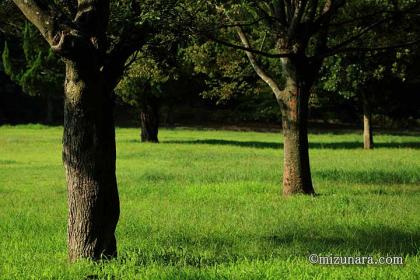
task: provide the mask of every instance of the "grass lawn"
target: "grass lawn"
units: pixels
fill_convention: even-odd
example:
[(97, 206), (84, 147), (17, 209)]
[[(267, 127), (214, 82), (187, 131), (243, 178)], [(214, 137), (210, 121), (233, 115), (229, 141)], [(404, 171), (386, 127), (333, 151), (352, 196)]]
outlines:
[[(420, 279), (420, 135), (376, 135), (376, 150), (370, 151), (361, 150), (361, 134), (310, 134), (311, 165), (314, 185), (319, 197), (281, 197), (282, 156), (281, 133), (269, 133), (174, 129), (160, 131), (160, 144), (139, 144), (137, 129), (117, 129), (117, 168), (121, 205), (121, 216), (117, 231), (119, 258), (110, 262), (95, 264), (85, 261), (72, 265), (67, 264), (66, 237), (66, 188), (61, 157), (61, 127), (31, 126), (0, 126), (0, 279), (272, 279)], [(362, 265), (334, 266), (309, 264), (308, 257), (312, 252), (323, 255), (358, 256), (403, 256), (405, 264), (401, 266), (383, 265)]]

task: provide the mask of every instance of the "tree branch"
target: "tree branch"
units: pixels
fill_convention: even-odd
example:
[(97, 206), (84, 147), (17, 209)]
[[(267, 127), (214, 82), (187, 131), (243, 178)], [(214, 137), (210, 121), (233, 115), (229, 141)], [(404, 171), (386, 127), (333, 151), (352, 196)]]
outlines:
[(392, 50), (409, 47), (417, 45), (420, 46), (420, 39), (417, 40), (405, 43), (398, 44), (386, 46), (370, 48), (363, 48), (353, 47), (330, 50), (326, 53), (325, 53), (318, 57), (326, 58), (324, 57), (327, 57), (332, 56), (339, 53), (358, 52), (362, 52), (381, 51)]
[(353, 36), (352, 36), (341, 43), (331, 48), (328, 48), (332, 51), (336, 50), (334, 49), (339, 49), (343, 47), (344, 46), (348, 45), (356, 40), (360, 38), (365, 34), (377, 26), (388, 20), (389, 19), (382, 19), (368, 26), (363, 29), (357, 34)]
[(341, 7), (346, 3), (346, 0), (327, 0), (325, 3), (320, 16), (313, 22), (313, 27), (314, 33), (320, 29), (325, 23), (329, 23), (330, 22), (332, 17), (338, 10)]
[[(245, 52), (252, 66), (259, 77), (271, 88), (275, 95), (277, 100), (281, 100), (281, 94), (282, 92), (277, 83), (272, 77), (261, 68), (255, 58), (253, 53), (249, 51)], [(242, 29), (238, 26), (237, 31), (242, 43), (246, 49), (251, 49), (249, 42), (245, 34)]]
[(20, 9), (27, 19), (35, 25), (46, 40), (51, 46), (55, 44), (59, 39), (56, 36), (59, 31), (58, 27), (62, 22), (58, 22), (58, 18), (60, 18), (58, 10), (55, 7), (51, 8), (52, 4), (49, 6), (43, 5), (37, 0), (13, 0), (17, 7)]
[(289, 38), (291, 38), (295, 36), (295, 31), (296, 33), (297, 28), (301, 22), (307, 4), (307, 0), (301, 0), (296, 3), (295, 11), (294, 11), (292, 19), (290, 23), (290, 25), (287, 32)]
[(260, 55), (271, 58), (274, 58), (289, 57), (293, 55), (290, 53), (276, 53), (278, 54), (269, 53), (261, 51), (248, 47), (238, 45), (227, 42), (219, 39), (211, 35), (206, 34), (206, 37), (211, 40), (222, 45), (236, 49), (241, 50), (243, 50), (251, 53)]
[(150, 32), (149, 28), (147, 26), (143, 26), (139, 28), (133, 28), (131, 25), (131, 28), (126, 27), (121, 34), (119, 40), (112, 50), (108, 54), (104, 64), (103, 71), (105, 79), (109, 82), (111, 90), (117, 85), (126, 68), (126, 63), (129, 58), (140, 49), (145, 44), (147, 36)]

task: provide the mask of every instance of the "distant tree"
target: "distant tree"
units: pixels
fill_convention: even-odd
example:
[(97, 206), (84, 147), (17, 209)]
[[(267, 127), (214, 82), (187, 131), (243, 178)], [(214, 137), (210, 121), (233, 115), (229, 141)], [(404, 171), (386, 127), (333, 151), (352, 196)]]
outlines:
[(385, 85), (396, 78), (405, 79), (405, 75), (404, 66), (401, 62), (401, 58), (409, 54), (409, 49), (400, 51), (396, 50), (389, 50), (385, 52), (364, 53), (354, 54), (344, 54), (329, 58), (324, 65), (320, 82), (323, 89), (333, 92), (336, 92), (349, 99), (356, 99), (360, 102), (362, 114), (363, 130), (363, 144), (364, 149), (373, 149), (374, 145), (373, 134), (372, 115), (376, 107), (378, 107), (386, 92), (383, 85)]
[(184, 37), (178, 37), (168, 36), (168, 34), (159, 34), (165, 38), (164, 43), (159, 45), (145, 46), (131, 58), (133, 62), (120, 82), (116, 90), (117, 94), (122, 98), (122, 100), (136, 108), (139, 112), (141, 129), (140, 138), (142, 142), (149, 142), (158, 143), (159, 117), (160, 108), (165, 104), (169, 105), (174, 100), (175, 96), (181, 97), (186, 92), (193, 90), (195, 83), (190, 81), (192, 77), (192, 68), (182, 55), (183, 51), (182, 45), (187, 43)]
[[(347, 98), (355, 98), (359, 100), (361, 105), (363, 116), (364, 138), (364, 149), (373, 149), (374, 145), (373, 136), (372, 116), (375, 105), (379, 106), (381, 98), (383, 101), (385, 92), (383, 84), (387, 84), (395, 78), (405, 80), (406, 76), (407, 60), (413, 53), (414, 44), (408, 48), (387, 48), (370, 51), (343, 53), (339, 53), (326, 59), (321, 71), (320, 84), (324, 89), (337, 92)], [(413, 16), (411, 12), (398, 16), (398, 12), (401, 8), (398, 1), (393, 1), (392, 7), (397, 14), (392, 20), (382, 23), (380, 27), (373, 32), (364, 35), (363, 40), (353, 43), (360, 48), (368, 48), (375, 49), (376, 44), (387, 45), (391, 45), (396, 41), (402, 42), (408, 38), (419, 38), (419, 30), (418, 26), (419, 20), (418, 16)], [(356, 12), (356, 17), (363, 17), (363, 12)], [(365, 26), (369, 24), (370, 19), (366, 18)], [(338, 37), (347, 35), (347, 34), (338, 34)], [(392, 30), (395, 32), (388, 32)]]
[(171, 74), (165, 73), (163, 69), (157, 65), (155, 60), (150, 57), (146, 57), (141, 54), (137, 54), (136, 61), (132, 64), (130, 68), (126, 73), (116, 89), (117, 94), (121, 97), (123, 101), (134, 107), (139, 111), (141, 128), (140, 137), (141, 142), (147, 142), (158, 143), (159, 115), (159, 111), (164, 94), (163, 90), (165, 85), (171, 77)]

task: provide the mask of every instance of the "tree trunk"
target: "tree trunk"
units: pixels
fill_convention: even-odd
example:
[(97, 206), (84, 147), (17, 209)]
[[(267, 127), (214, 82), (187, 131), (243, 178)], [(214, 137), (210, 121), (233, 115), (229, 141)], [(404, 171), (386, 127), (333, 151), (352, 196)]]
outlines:
[(146, 142), (159, 143), (158, 138), (159, 116), (158, 101), (153, 98), (145, 98), (145, 103), (142, 109), (140, 114), (141, 124), (141, 132), (140, 134), (141, 138), (141, 142)]
[(77, 63), (66, 61), (65, 103), (63, 145), (63, 161), (65, 166), (68, 189), (68, 246), (70, 262), (82, 258), (88, 258), (96, 260), (102, 258), (114, 257), (117, 253), (116, 248), (115, 230), (119, 217), (119, 202), (115, 170), (115, 163), (116, 159), (112, 93), (107, 88), (99, 70), (90, 63)]
[(374, 147), (373, 138), (373, 134), (372, 121), (370, 103), (365, 93), (362, 94), (363, 112), (363, 119), (364, 131), (363, 135), (364, 141), (364, 149), (373, 149)]
[(284, 104), (282, 112), (282, 124), (284, 139), (284, 160), (283, 183), (283, 193), (285, 196), (299, 193), (306, 194), (314, 194), (314, 191), (311, 178), (310, 166), (309, 159), (307, 125), (309, 92), (294, 86), (286, 88), (284, 95)]
[(12, 0), (28, 19), (37, 27), (54, 52), (62, 57), (66, 65), (63, 147), (63, 161), (66, 173), (68, 192), (68, 248), (70, 262), (82, 258), (96, 259), (117, 256), (115, 231), (119, 216), (119, 202), (115, 170), (115, 134), (113, 118), (113, 90), (123, 72), (125, 61), (137, 48), (130, 44), (122, 48), (116, 47), (108, 54), (107, 49), (108, 43), (106, 34), (109, 18), (110, 1), (78, 0), (70, 5), (77, 10), (73, 19), (68, 18), (56, 6), (29, 0)]
[(313, 76), (307, 73), (303, 74), (309, 67), (305, 65), (303, 66), (290, 59), (282, 59), (286, 81), (285, 87), (281, 94), (281, 100), (280, 100), (282, 115), (282, 126), (284, 138), (284, 159), (283, 182), (283, 194), (286, 196), (296, 194), (314, 194), (315, 192), (312, 184), (309, 157), (308, 132), (308, 105)]

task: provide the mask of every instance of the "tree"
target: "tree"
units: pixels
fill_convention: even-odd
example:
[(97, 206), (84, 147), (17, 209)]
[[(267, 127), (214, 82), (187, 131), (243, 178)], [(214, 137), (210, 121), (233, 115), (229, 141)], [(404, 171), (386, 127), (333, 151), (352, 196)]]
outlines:
[[(213, 1), (203, 8), (213, 15), (211, 19), (215, 28), (209, 28), (209, 19), (205, 24), (197, 25), (196, 32), (205, 35), (216, 42), (244, 51), (256, 73), (272, 90), (281, 109), (284, 143), (283, 195), (289, 195), (299, 193), (310, 194), (314, 193), (311, 177), (308, 147), (307, 124), (309, 96), (313, 85), (317, 79), (322, 65), (325, 58), (340, 52), (360, 52), (368, 49), (355, 47), (354, 43), (363, 40), (364, 35), (374, 31), (378, 27), (402, 15), (406, 12), (411, 12), (419, 6), (418, 1), (391, 1), (391, 4), (386, 1), (356, 1), (334, 0), (319, 1), (315, 0), (299, 0), (295, 1), (277, 0), (275, 1), (243, 1), (239, 3), (235, 1)], [(282, 81), (274, 76), (259, 63), (258, 56), (264, 56), (279, 59), (282, 73)], [(231, 42), (232, 36), (220, 36), (226, 34), (225, 30), (233, 30), (239, 38), (240, 43)], [(258, 38), (262, 43), (260, 48), (253, 47), (251, 39)], [(356, 15), (355, 11), (363, 11), (363, 16)], [(376, 45), (375, 48), (379, 49), (390, 46)], [(405, 40), (399, 44), (414, 44)], [(262, 35), (266, 37), (265, 41), (260, 39)], [(264, 49), (266, 41), (269, 47)]]
[(114, 88), (118, 83), (126, 67), (126, 62), (132, 54), (143, 46), (153, 32), (153, 28), (160, 30), (165, 21), (160, 20), (167, 11), (173, 9), (173, 1), (95, 1), (85, 0), (56, 2), (39, 0), (12, 0), (28, 20), (34, 24), (50, 46), (53, 52), (62, 57), (66, 68), (63, 149), (63, 160), (65, 168), (68, 190), (68, 247), (70, 260), (74, 261), (80, 258), (98, 259), (117, 256), (115, 231), (119, 216), (119, 202), (115, 170), (115, 137), (113, 113)]
[(164, 103), (170, 103), (173, 96), (182, 94), (181, 91), (185, 91), (191, 88), (191, 84), (186, 83), (190, 78), (191, 71), (183, 60), (180, 54), (182, 49), (181, 46), (183, 42), (182, 38), (178, 37), (169, 39), (167, 34), (159, 34), (166, 38), (162, 44), (158, 45), (144, 47), (132, 57), (133, 61), (125, 76), (120, 82), (117, 88), (117, 94), (127, 103), (133, 106), (139, 111), (141, 131), (140, 136), (141, 142), (147, 142), (158, 143), (159, 117), (159, 111)]
[[(362, 113), (364, 149), (373, 149), (374, 145), (373, 136), (372, 116), (374, 108), (379, 106), (384, 97), (386, 84), (390, 81), (397, 79), (405, 80), (406, 76), (407, 59), (413, 52), (408, 48), (384, 48), (386, 49), (361, 52), (339, 53), (326, 59), (321, 71), (321, 77), (319, 81), (322, 88), (329, 91), (334, 91), (342, 95), (347, 98), (356, 98), (360, 103)], [(397, 17), (391, 21), (382, 24), (381, 28), (376, 29), (374, 32), (364, 35), (363, 42), (357, 42), (357, 46), (362, 49), (367, 47), (374, 49), (378, 42), (382, 45), (391, 45), (396, 40), (403, 41), (405, 36), (412, 37), (418, 37), (417, 18), (413, 17), (411, 13), (404, 14), (404, 19)], [(365, 25), (369, 25), (369, 19), (365, 19)], [(364, 14), (356, 14), (360, 17)], [(395, 32), (388, 32), (392, 30)]]
[(27, 21), (22, 31), (22, 46), (23, 56), (11, 57), (9, 47), (6, 40), (2, 56), (2, 59), (6, 74), (23, 89), (24, 92), (32, 96), (41, 96), (46, 102), (47, 111), (45, 119), (47, 123), (53, 123), (53, 101), (61, 92), (64, 76), (61, 62), (55, 54), (48, 48), (34, 29)]
[(372, 117), (375, 109), (379, 114), (379, 107), (384, 97), (386, 85), (397, 78), (404, 80), (404, 65), (401, 60), (411, 52), (407, 49), (401, 51), (391, 50), (370, 53), (352, 54), (341, 54), (327, 59), (322, 71), (322, 76), (320, 79), (320, 87), (325, 90), (339, 94), (348, 99), (355, 99), (360, 103), (363, 127), (363, 145), (364, 149), (374, 149)]
[(159, 115), (159, 111), (162, 99), (162, 87), (167, 81), (170, 78), (164, 74), (153, 59), (142, 56), (137, 58), (117, 87), (117, 94), (127, 103), (133, 106), (139, 111), (141, 132), (140, 133), (140, 138), (141, 142), (147, 142), (158, 143)]

